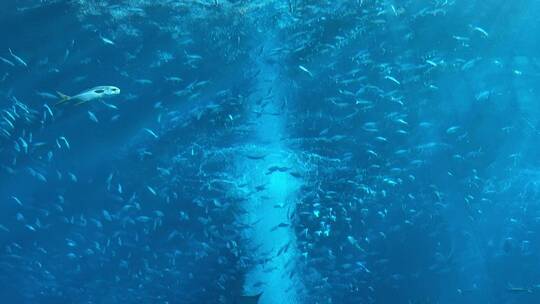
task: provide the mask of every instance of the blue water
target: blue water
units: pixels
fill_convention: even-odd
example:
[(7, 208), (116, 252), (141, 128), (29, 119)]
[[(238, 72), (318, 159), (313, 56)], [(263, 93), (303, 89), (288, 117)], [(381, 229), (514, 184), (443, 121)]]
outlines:
[[(0, 298), (2, 303), (403, 303), (407, 304), (494, 303), (540, 303), (540, 148), (540, 105), (537, 98), (540, 76), (539, 4), (532, 0), (506, 1), (277, 0), (259, 1), (206, 0), (192, 1), (50, 1), (24, 0), (0, 3), (0, 240)], [(107, 94), (112, 86), (120, 88), (120, 94)]]

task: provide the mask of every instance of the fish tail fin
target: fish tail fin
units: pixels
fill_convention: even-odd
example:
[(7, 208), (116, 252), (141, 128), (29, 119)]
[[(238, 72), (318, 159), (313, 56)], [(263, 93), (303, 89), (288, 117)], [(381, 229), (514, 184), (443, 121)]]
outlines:
[(57, 91), (56, 93), (57, 93), (60, 98), (60, 100), (54, 105), (59, 105), (64, 103), (70, 100), (71, 98), (71, 96), (69, 96)]

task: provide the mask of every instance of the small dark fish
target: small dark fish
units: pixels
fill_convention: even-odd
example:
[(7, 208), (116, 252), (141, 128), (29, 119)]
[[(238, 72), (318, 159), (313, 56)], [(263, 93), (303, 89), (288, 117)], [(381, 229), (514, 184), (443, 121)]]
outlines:
[(271, 232), (277, 230), (278, 228), (282, 228), (287, 227), (290, 225), (286, 223), (280, 223), (280, 224), (276, 226), (271, 229)]
[(289, 168), (288, 167), (272, 166), (273, 167), (269, 167), (267, 173), (266, 171), (266, 175), (269, 175), (277, 171), (278, 172), (285, 172), (289, 170)]
[(290, 175), (296, 178), (300, 178), (303, 176), (298, 172), (289, 172)]
[(282, 254), (287, 252), (291, 242), (288, 242), (288, 243), (281, 247), (278, 251), (276, 255), (276, 257), (281, 255)]
[(237, 299), (235, 303), (238, 304), (256, 304), (258, 303), (260, 298), (262, 295), (262, 293), (258, 293), (260, 294), (249, 296), (241, 296)]
[(263, 159), (268, 155), (245, 155), (245, 157), (247, 157), (249, 159), (255, 160), (259, 160)]
[(258, 185), (260, 186), (256, 186), (255, 189), (258, 193), (259, 192), (262, 191), (266, 189), (266, 185)]
[(507, 291), (514, 294), (530, 293), (534, 292), (529, 288), (517, 287), (509, 287), (505, 290)]

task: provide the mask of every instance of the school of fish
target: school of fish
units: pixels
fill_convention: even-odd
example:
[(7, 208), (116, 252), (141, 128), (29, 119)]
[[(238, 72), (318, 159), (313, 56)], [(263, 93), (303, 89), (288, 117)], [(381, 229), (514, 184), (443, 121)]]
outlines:
[(7, 303), (382, 303), (538, 303), (540, 299), (540, 161), (540, 104), (536, 95), (540, 82), (540, 45), (536, 42), (538, 5), (534, 1), (418, 0), (308, 0), (82, 1), (27, 1), (2, 4), (0, 62), (0, 293)]

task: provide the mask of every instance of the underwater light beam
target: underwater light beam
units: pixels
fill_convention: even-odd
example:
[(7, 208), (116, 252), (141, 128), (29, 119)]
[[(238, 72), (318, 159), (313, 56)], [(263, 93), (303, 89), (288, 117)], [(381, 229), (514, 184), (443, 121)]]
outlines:
[[(286, 89), (277, 62), (263, 60), (267, 56), (263, 54), (257, 59), (257, 67), (260, 71), (256, 84), (257, 92), (250, 97), (250, 119), (254, 126), (249, 142), (245, 145), (244, 150), (253, 155), (258, 155), (262, 157), (252, 157), (238, 156), (236, 163), (237, 175), (242, 184), (248, 184), (243, 194), (245, 201), (243, 208), (247, 211), (242, 220), (248, 228), (244, 231), (245, 245), (254, 263), (246, 275), (243, 294), (252, 296), (262, 294), (258, 300), (259, 304), (270, 304), (277, 303), (284, 304), (301, 303), (300, 298), (302, 283), (296, 274), (295, 268), (298, 257), (295, 233), (291, 219), (295, 209), (296, 195), (302, 182), (285, 170), (269, 170), (269, 168), (287, 168), (297, 171), (298, 163), (294, 153), (282, 142), (285, 131), (285, 119), (283, 114), (278, 115), (286, 95)], [(268, 38), (264, 46), (264, 50), (273, 50), (277, 44)], [(262, 99), (269, 103), (262, 109), (258, 103)]]

